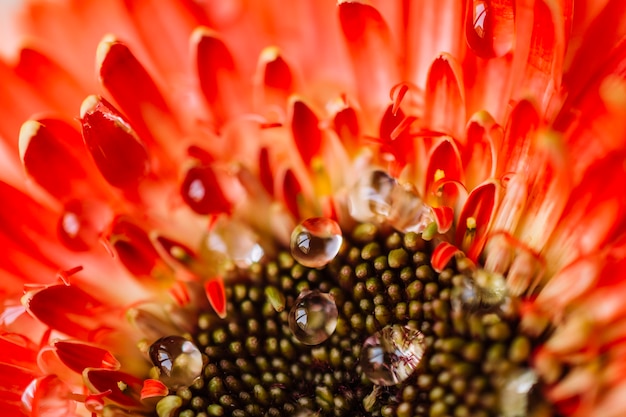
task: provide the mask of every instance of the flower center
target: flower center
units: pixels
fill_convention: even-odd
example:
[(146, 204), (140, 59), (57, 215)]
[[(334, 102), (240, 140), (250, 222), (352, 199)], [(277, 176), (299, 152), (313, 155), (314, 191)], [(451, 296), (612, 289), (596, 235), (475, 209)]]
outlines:
[[(476, 273), (462, 257), (438, 275), (429, 264), (433, 245), (412, 232), (403, 234), (384, 227), (363, 223), (344, 236), (338, 253), (326, 266), (315, 268), (305, 267), (288, 252), (281, 252), (274, 259), (234, 271), (230, 277), (226, 277), (227, 313), (225, 320), (210, 311), (201, 314), (192, 339), (205, 358), (201, 376), (189, 385), (170, 389), (181, 401), (171, 402), (181, 417), (198, 415), (221, 416), (500, 416), (508, 417), (529, 415), (530, 407), (552, 414), (546, 402), (530, 397), (540, 391), (541, 384), (529, 365), (530, 352), (538, 342), (521, 331), (517, 301), (502, 294), (500, 281)], [(181, 356), (182, 348), (178, 346), (171, 352)]]

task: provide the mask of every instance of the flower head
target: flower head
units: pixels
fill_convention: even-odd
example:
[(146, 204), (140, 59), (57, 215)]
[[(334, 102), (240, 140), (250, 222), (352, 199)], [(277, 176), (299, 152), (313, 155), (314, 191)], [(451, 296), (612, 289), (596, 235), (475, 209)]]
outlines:
[(621, 0), (557, 0), (407, 2), (311, 1), (282, 2), (232, 1), (31, 1), (23, 6), (19, 47), (0, 63), (3, 159), (0, 219), (3, 246), (0, 317), (0, 405), (10, 415), (309, 416), (473, 416), (624, 415), (626, 382), (623, 370), (624, 334), (623, 282), (626, 145), (625, 19)]

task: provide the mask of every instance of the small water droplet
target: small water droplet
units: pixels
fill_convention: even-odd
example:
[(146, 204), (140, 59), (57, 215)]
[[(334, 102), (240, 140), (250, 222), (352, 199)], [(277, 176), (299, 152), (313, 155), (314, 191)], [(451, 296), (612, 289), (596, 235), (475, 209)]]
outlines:
[(201, 375), (203, 367), (203, 360), (201, 352), (194, 343), (180, 336), (169, 336), (159, 339), (150, 346), (149, 353), (151, 359), (153, 363), (160, 371), (160, 379), (168, 388), (173, 389), (191, 385), (195, 379)]
[(316, 291), (304, 291), (299, 295), (290, 311), (289, 318), (289, 326), (295, 337), (304, 344), (309, 345), (316, 345), (321, 343), (328, 339), (335, 330), (337, 324), (338, 310), (334, 299), (331, 295)]
[(86, 251), (93, 247), (98, 243), (100, 236), (100, 231), (110, 216), (105, 208), (99, 206), (96, 202), (88, 201), (71, 200), (65, 205), (63, 213), (58, 221), (57, 229), (57, 233), (60, 240), (68, 249), (75, 251)]
[(291, 254), (299, 263), (307, 267), (314, 268), (324, 267), (337, 255), (343, 241), (340, 227), (333, 219), (321, 217), (307, 219), (298, 225), (293, 231), (291, 235)]
[(364, 373), (374, 384), (386, 386), (396, 385), (406, 380), (417, 368), (423, 356), (426, 347), (424, 337), (421, 332), (402, 325), (389, 325), (365, 340), (361, 353), (360, 361)]
[(466, 28), (466, 39), (469, 46), (479, 57), (488, 58), (503, 56), (510, 51), (513, 45), (514, 27), (514, 20), (513, 3), (509, 4), (505, 2), (493, 2), (490, 0), (467, 0)]
[(530, 403), (529, 399), (531, 391), (538, 381), (538, 377), (534, 371), (530, 369), (520, 369), (513, 372), (507, 376), (501, 388), (499, 397), (500, 399), (501, 417), (515, 417), (528, 415)]

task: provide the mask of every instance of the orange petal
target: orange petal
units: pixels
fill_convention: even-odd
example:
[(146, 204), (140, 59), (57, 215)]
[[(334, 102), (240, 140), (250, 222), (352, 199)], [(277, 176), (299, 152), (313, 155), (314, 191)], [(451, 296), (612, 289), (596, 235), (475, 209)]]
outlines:
[(91, 367), (96, 368), (116, 370), (120, 368), (120, 363), (110, 352), (102, 348), (79, 341), (56, 341), (54, 345), (56, 353), (61, 361), (68, 367), (78, 373), (82, 373), (83, 369)]
[(319, 119), (311, 109), (303, 102), (299, 100), (295, 100), (292, 105), (291, 118), (291, 130), (295, 144), (305, 165), (310, 166), (312, 159), (319, 154), (322, 140), (322, 134), (319, 125)]
[(443, 271), (451, 260), (458, 254), (462, 254), (462, 251), (455, 246), (447, 242), (442, 242), (435, 248), (431, 257), (431, 264), (434, 270), (439, 273)]
[[(471, 191), (460, 214), (455, 237), (457, 243), (463, 250), (467, 257), (473, 261), (477, 261), (483, 249), (491, 223), (491, 220), (497, 205), (497, 188), (494, 182), (488, 182)], [(471, 217), (474, 226), (471, 230), (468, 226)]]
[(348, 46), (353, 64), (359, 92), (359, 100), (365, 109), (375, 112), (379, 111), (387, 100), (389, 88), (399, 81), (399, 76), (398, 72), (399, 64), (387, 25), (380, 13), (372, 6), (357, 2), (339, 1), (339, 18), (342, 30)]
[(149, 398), (156, 397), (162, 397), (168, 395), (169, 389), (161, 381), (152, 379), (148, 379), (144, 381), (140, 396), (142, 400)]
[(456, 140), (464, 140), (463, 132), (466, 121), (465, 104), (462, 69), (456, 62), (453, 57), (447, 54), (441, 54), (433, 61), (428, 74), (425, 96), (425, 111), (423, 123), (425, 128), (452, 135)]

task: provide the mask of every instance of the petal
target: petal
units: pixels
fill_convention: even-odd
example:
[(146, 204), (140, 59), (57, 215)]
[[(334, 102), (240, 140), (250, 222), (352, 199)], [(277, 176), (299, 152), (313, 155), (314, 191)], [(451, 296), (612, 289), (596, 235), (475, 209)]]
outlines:
[(169, 394), (169, 389), (161, 381), (152, 379), (148, 379), (144, 381), (143, 386), (141, 392), (141, 401), (147, 398), (158, 397), (163, 397)]
[(319, 125), (319, 120), (313, 111), (303, 102), (299, 100), (295, 100), (292, 104), (291, 117), (291, 130), (295, 144), (305, 165), (310, 166), (313, 158), (319, 155), (322, 138), (322, 134)]
[(463, 132), (466, 121), (465, 104), (462, 69), (450, 54), (441, 54), (433, 61), (428, 74), (426, 86), (424, 124), (427, 129), (452, 135), (456, 140), (464, 140)]
[(292, 170), (290, 169), (285, 172), (283, 180), (282, 195), (282, 199), (290, 213), (297, 219), (300, 218), (299, 213), (299, 203), (302, 198), (302, 188), (298, 180)]
[[(429, 161), (426, 173), (425, 195), (427, 196), (427, 202), (434, 196), (439, 205), (444, 205), (454, 207), (456, 198), (458, 194), (456, 187), (440, 186), (443, 181), (454, 181), (463, 183), (463, 180), (459, 150), (451, 138), (444, 137), (437, 143), (431, 151), (428, 160)], [(441, 198), (440, 194), (444, 195)]]
[(84, 369), (89, 367), (116, 370), (120, 368), (120, 363), (110, 352), (97, 346), (91, 345), (78, 341), (58, 341), (54, 343), (55, 351), (61, 361), (68, 367), (77, 373), (81, 373)]
[(205, 292), (210, 303), (213, 309), (221, 319), (225, 318), (227, 313), (226, 310), (226, 295), (223, 278), (218, 277), (205, 282)]
[(455, 237), (457, 243), (463, 250), (467, 257), (473, 261), (477, 260), (481, 253), (487, 238), (492, 218), (498, 203), (496, 183), (488, 182), (471, 191), (460, 214)]
[(142, 380), (126, 373), (120, 371), (96, 369), (87, 369), (82, 373), (85, 383), (91, 392), (102, 393), (110, 391), (105, 397), (107, 400), (119, 405), (133, 409), (140, 409), (144, 407), (139, 399), (143, 384)]
[(451, 260), (457, 255), (462, 254), (462, 251), (455, 246), (447, 242), (442, 242), (435, 248), (431, 257), (431, 264), (434, 270), (439, 273), (443, 271)]
[(239, 83), (233, 58), (228, 48), (216, 33), (206, 28), (201, 27), (195, 30), (191, 38), (192, 48), (195, 52), (195, 67), (202, 93), (207, 101), (214, 116), (218, 128), (232, 115), (240, 111), (241, 97), (246, 96), (238, 90)]
[(67, 385), (54, 375), (50, 375), (35, 380), (26, 388), (22, 397), (24, 408), (28, 411), (30, 416), (60, 416), (75, 417), (76, 402), (71, 399), (72, 394), (70, 389)]
[(511, 51), (513, 47), (515, 30), (514, 23), (514, 2), (511, 0), (467, 0), (466, 7), (465, 35), (468, 45), (476, 55), (482, 58), (490, 58), (502, 56)]
[(42, 290), (25, 294), (25, 304), (28, 311), (49, 327), (78, 339), (89, 340), (91, 334), (103, 326), (100, 316), (106, 306), (102, 302), (76, 286), (54, 285)]
[(14, 416), (27, 416), (23, 409), (22, 396), (24, 391), (34, 379), (38, 376), (35, 372), (16, 366), (4, 363), (0, 363), (0, 407), (5, 415)]
[(372, 6), (358, 2), (346, 1), (339, 1), (339, 19), (344, 36), (346, 40), (353, 64), (354, 72), (359, 88), (359, 101), (365, 109), (376, 114), (386, 102), (389, 88), (399, 81), (398, 67), (400, 67), (387, 25), (378, 11)]
[(512, 172), (524, 172), (527, 170), (528, 158), (528, 152), (534, 137), (534, 134), (539, 124), (539, 114), (534, 106), (528, 101), (522, 99), (513, 109), (509, 117), (505, 130), (505, 135), (498, 153), (498, 166), (497, 173), (501, 175)]
[(196, 213), (204, 215), (226, 213), (231, 210), (231, 204), (225, 196), (214, 170), (210, 165), (191, 167), (187, 172), (181, 186), (181, 195), (186, 204)]
[(83, 103), (81, 107), (81, 121), (83, 136), (86, 145), (103, 177), (112, 185), (119, 188), (125, 188), (133, 186), (149, 172), (149, 158), (147, 150), (123, 116), (119, 113), (104, 99), (96, 96), (89, 96)]

